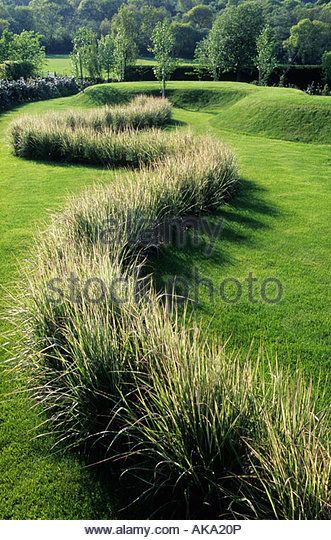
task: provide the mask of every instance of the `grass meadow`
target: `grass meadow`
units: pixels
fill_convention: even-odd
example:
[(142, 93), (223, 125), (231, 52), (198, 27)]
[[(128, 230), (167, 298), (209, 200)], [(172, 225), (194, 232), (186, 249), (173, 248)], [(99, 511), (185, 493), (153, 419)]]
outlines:
[[(298, 366), (307, 384), (320, 396), (320, 407), (330, 401), (330, 387), (327, 381), (330, 365), (329, 305), (327, 296), (330, 257), (328, 244), (330, 192), (331, 99), (311, 97), (295, 90), (263, 88), (237, 83), (169, 83), (169, 98), (174, 104), (173, 117), (178, 126), (189, 129), (198, 136), (208, 134), (227, 143), (236, 155), (240, 165), (240, 182), (235, 196), (212, 215), (211, 224), (223, 223), (221, 234), (215, 239), (211, 252), (202, 253), (200, 248), (190, 245), (180, 249), (174, 245), (165, 249), (151, 262), (156, 281), (161, 288), (170, 274), (182, 276), (193, 291), (197, 278), (202, 284), (199, 304), (189, 310), (193, 320), (211, 337), (226, 341), (241, 359), (250, 352), (252, 359), (257, 358), (262, 347), (265, 356), (295, 374)], [(50, 450), (54, 441), (51, 433), (35, 439), (36, 429), (43, 417), (39, 407), (33, 407), (28, 397), (20, 392), (26, 385), (25, 375), (4, 371), (1, 378), (1, 400), (0, 449), (1, 492), (0, 515), (3, 519), (54, 519), (107, 518), (119, 515), (120, 502), (116, 482), (112, 491), (98, 477), (98, 469), (87, 470), (78, 456)], [(101, 187), (125, 180), (125, 171), (94, 168), (90, 166), (52, 163), (19, 159), (13, 155), (10, 146), (10, 124), (22, 114), (40, 115), (51, 110), (57, 112), (126, 102), (133, 95), (145, 92), (158, 94), (158, 85), (153, 83), (123, 83), (92, 88), (77, 96), (27, 105), (0, 116), (0, 193), (1, 219), (0, 228), (0, 278), (3, 289), (1, 308), (5, 307), (6, 299), (20, 287), (20, 272), (38, 229), (47, 227), (49, 213), (63, 208), (67, 199), (89, 186)], [(261, 303), (259, 290), (262, 282), (271, 277), (280, 281), (284, 291), (282, 300), (276, 304)], [(241, 284), (242, 294), (237, 302), (224, 302), (218, 293), (220, 282), (233, 277)], [(8, 323), (2, 322), (3, 360), (13, 354), (7, 333)], [(256, 278), (253, 302), (250, 297), (247, 279), (251, 275)]]
[[(72, 75), (72, 67), (70, 57), (69, 55), (64, 55), (59, 54), (57, 55), (48, 55), (46, 58), (46, 63), (44, 67), (44, 73), (55, 73), (60, 76), (63, 75)], [(154, 58), (145, 58), (138, 58), (135, 65), (142, 66), (154, 66), (156, 63)], [(193, 62), (193, 60), (185, 59), (179, 59), (179, 65), (191, 65)]]

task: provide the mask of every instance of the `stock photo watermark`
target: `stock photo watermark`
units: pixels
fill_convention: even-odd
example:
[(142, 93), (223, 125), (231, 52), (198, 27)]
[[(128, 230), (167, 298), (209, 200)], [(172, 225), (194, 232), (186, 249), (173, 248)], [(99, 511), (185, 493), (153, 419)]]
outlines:
[[(178, 250), (193, 246), (204, 258), (211, 258), (216, 248), (216, 244), (221, 238), (227, 222), (222, 218), (212, 220), (205, 216), (189, 216), (173, 219), (164, 218), (152, 220), (138, 214), (138, 210), (129, 209), (121, 219), (107, 218), (98, 229), (97, 239), (108, 247), (111, 254), (112, 245), (122, 244), (131, 247), (136, 252), (146, 253), (149, 249), (173, 246)], [(226, 276), (217, 281), (202, 276), (198, 269), (193, 267), (188, 278), (184, 275), (173, 275), (162, 277), (158, 290), (171, 305), (189, 302), (198, 306), (207, 298), (211, 303), (222, 302), (226, 304), (235, 304), (241, 302), (252, 304), (267, 304), (271, 305), (280, 303), (284, 297), (284, 285), (276, 276), (265, 276), (261, 279), (252, 272), (243, 277)], [(152, 277), (141, 277), (137, 266), (137, 272), (128, 279), (122, 276), (106, 280), (94, 274), (81, 281), (75, 274), (55, 277), (47, 282), (47, 300), (52, 303), (60, 303), (66, 301), (74, 304), (85, 303), (97, 305), (107, 302), (119, 304), (144, 300), (148, 301), (148, 295), (156, 288)]]
[[(193, 274), (189, 279), (183, 276), (171, 276), (163, 280), (162, 291), (171, 304), (181, 304), (189, 301), (197, 305), (201, 304), (206, 295), (211, 303), (222, 302), (226, 304), (235, 304), (243, 301), (253, 304), (267, 304), (272, 305), (280, 303), (284, 297), (284, 288), (282, 282), (274, 276), (268, 276), (260, 280), (251, 272), (244, 278), (226, 277), (216, 283), (210, 279), (202, 277), (195, 268)], [(97, 305), (109, 302), (119, 305), (134, 301), (139, 302), (144, 299), (148, 301), (148, 295), (153, 286), (152, 278), (127, 279), (123, 277), (114, 278), (106, 282), (105, 280), (97, 276), (92, 276), (82, 281), (74, 273), (66, 277), (55, 277), (47, 282), (47, 300), (52, 303), (68, 302), (74, 304), (84, 303)]]

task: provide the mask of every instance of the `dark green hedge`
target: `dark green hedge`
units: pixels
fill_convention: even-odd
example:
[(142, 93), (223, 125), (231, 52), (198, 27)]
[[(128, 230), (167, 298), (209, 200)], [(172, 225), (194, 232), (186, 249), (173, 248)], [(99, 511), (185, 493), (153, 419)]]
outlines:
[[(28, 102), (37, 101), (69, 96), (78, 93), (82, 88), (73, 77), (49, 77), (47, 78), (34, 78), (25, 80), (21, 79), (16, 81), (12, 80), (4, 80), (0, 79), (0, 111), (8, 109), (16, 105)], [(84, 83), (85, 88), (89, 83)]]
[(322, 66), (318, 65), (294, 65), (290, 66), (286, 65), (278, 65), (275, 69), (270, 81), (272, 85), (273, 84), (279, 84), (281, 77), (283, 77), (284, 83), (286, 85), (293, 85), (299, 88), (304, 89), (313, 82), (317, 84), (323, 84), (323, 77)]
[[(180, 65), (182, 66), (177, 66), (171, 76), (171, 80), (212, 80), (212, 76), (208, 70), (200, 68), (200, 69), (195, 65)], [(136, 65), (134, 66), (129, 66), (126, 71), (126, 81), (155, 81), (155, 77), (152, 65)], [(241, 75), (241, 81), (248, 82), (254, 80), (254, 76), (252, 70), (246, 70)], [(232, 73), (228, 72), (221, 75), (220, 80), (236, 80), (237, 76), (234, 72)]]
[[(283, 84), (287, 86), (292, 85), (302, 89), (306, 89), (308, 85), (314, 82), (318, 84), (323, 84), (323, 78), (322, 67), (318, 65), (300, 65), (293, 66), (281, 65), (276, 67), (270, 80), (270, 84), (278, 85), (283, 75)], [(210, 73), (205, 69), (197, 69), (197, 65), (184, 65), (176, 67), (171, 77), (171, 80), (212, 80)], [(146, 65), (142, 66), (137, 65), (128, 67), (126, 73), (126, 81), (155, 81), (153, 66)], [(246, 69), (241, 72), (240, 77), (240, 81), (245, 82), (252, 82), (258, 80), (258, 73), (256, 69)], [(237, 81), (237, 74), (234, 72), (227, 72), (220, 75), (220, 80), (227, 81)]]

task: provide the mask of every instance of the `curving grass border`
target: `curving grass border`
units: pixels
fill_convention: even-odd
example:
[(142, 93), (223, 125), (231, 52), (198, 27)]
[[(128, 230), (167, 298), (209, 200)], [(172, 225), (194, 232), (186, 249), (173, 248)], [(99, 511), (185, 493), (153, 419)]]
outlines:
[(178, 138), (174, 132), (169, 133), (156, 129), (141, 131), (127, 130), (120, 132), (114, 132), (108, 129), (98, 133), (91, 130), (82, 128), (73, 131), (69, 128), (56, 129), (46, 124), (36, 127), (33, 122), (30, 126), (26, 123), (23, 130), (17, 124), (12, 127), (12, 135), (15, 156), (29, 159), (100, 166), (107, 167), (137, 167), (141, 165), (150, 163), (163, 156), (171, 154)]
[(124, 106), (97, 108), (85, 111), (70, 111), (63, 113), (49, 113), (40, 117), (22, 116), (11, 125), (11, 137), (14, 154), (19, 157), (30, 159), (109, 166), (137, 166), (141, 163), (148, 163), (167, 152), (172, 152), (171, 137), (157, 129), (168, 125), (171, 121), (171, 106), (168, 101), (157, 98), (138, 95), (128, 105)]
[[(144, 273), (144, 258), (149, 252), (140, 240), (144, 235), (144, 224), (209, 211), (218, 206), (230, 192), (238, 179), (234, 156), (225, 146), (208, 138), (199, 140), (187, 135), (180, 140), (173, 154), (128, 176), (127, 182), (89, 192), (70, 204), (60, 218), (56, 217), (47, 233), (39, 243), (37, 256), (31, 270), (29, 285), (16, 315), (18, 323), (24, 334), (19, 354), (20, 367), (31, 371), (31, 394), (47, 411), (49, 424), (59, 443), (82, 448), (88, 453), (97, 449), (99, 456), (134, 478), (142, 500), (168, 502), (163, 511), (168, 517), (176, 509), (190, 516), (203, 516), (205, 511), (214, 517), (244, 517), (302, 519), (328, 518), (330, 511), (330, 451), (328, 414), (317, 411), (311, 388), (306, 387), (299, 374), (294, 383), (287, 372), (260, 364), (253, 358), (244, 362), (217, 343), (207, 344), (197, 327), (186, 319), (181, 324), (176, 314), (172, 317)], [(86, 298), (81, 285), (92, 277), (103, 283), (120, 283), (128, 294), (124, 303), (106, 289), (96, 303)], [(73, 276), (78, 287), (74, 301), (64, 288), (56, 301), (50, 297), (49, 283), (61, 290), (56, 279)], [(110, 221), (118, 225), (110, 243), (103, 240)]]
[(67, 111), (63, 113), (52, 113), (46, 116), (53, 125), (68, 127), (72, 129), (83, 128), (89, 128), (98, 131), (109, 128), (116, 132), (131, 129), (137, 130), (148, 129), (155, 127), (165, 127), (172, 122), (172, 105), (168, 99), (163, 99), (153, 96), (149, 96), (138, 94), (127, 105), (108, 106), (85, 110), (79, 110)]

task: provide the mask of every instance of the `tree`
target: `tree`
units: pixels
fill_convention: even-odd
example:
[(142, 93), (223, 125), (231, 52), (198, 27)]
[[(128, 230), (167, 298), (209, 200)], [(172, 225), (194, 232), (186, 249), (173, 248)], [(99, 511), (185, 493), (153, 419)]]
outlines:
[[(79, 24), (83, 26), (89, 25), (96, 32), (100, 27), (100, 25), (106, 18), (110, 20), (115, 14), (121, 4), (123, 4), (123, 0), (77, 0), (76, 16), (78, 16)], [(61, 2), (64, 0), (60, 0)], [(71, 0), (71, 4), (73, 1)]]
[(100, 71), (96, 35), (91, 28), (81, 27), (75, 32), (73, 39), (73, 51), (71, 55), (72, 62), (75, 74), (82, 80), (84, 77), (84, 68), (86, 69), (90, 77), (95, 78), (100, 77)]
[(139, 22), (135, 15), (135, 10), (130, 7), (123, 4), (112, 20), (112, 34), (114, 42), (114, 65), (115, 71), (118, 81), (123, 81), (125, 78), (126, 69), (129, 64), (135, 61), (138, 52), (137, 47), (137, 42), (139, 31)]
[(98, 27), (101, 23), (103, 19), (103, 13), (102, 15), (101, 5), (100, 1), (96, 0), (80, 0), (78, 4), (77, 10), (77, 14), (79, 18), (80, 24), (85, 27), (87, 24), (96, 31)]
[(43, 36), (35, 32), (31, 31), (24, 31), (20, 34), (14, 34), (11, 57), (10, 59), (19, 61), (23, 61), (31, 63), (34, 67), (36, 72), (40, 71), (45, 63), (46, 58), (45, 55), (45, 48), (41, 42)]
[(157, 65), (154, 71), (157, 79), (162, 82), (162, 97), (165, 97), (166, 89), (166, 83), (174, 69), (176, 64), (172, 56), (174, 45), (174, 37), (170, 22), (166, 20), (157, 23), (152, 35), (152, 46), (151, 51), (154, 54)]
[(60, 38), (63, 34), (63, 18), (60, 13), (60, 6), (53, 2), (46, 0), (30, 0), (29, 7), (33, 15), (34, 25), (34, 29), (45, 37), (45, 44), (49, 44), (52, 40)]
[(5, 62), (3, 61), (14, 59), (12, 58), (13, 50), (14, 38), (14, 34), (11, 32), (6, 28), (2, 31), (2, 36), (0, 40), (0, 63)]
[(9, 21), (5, 19), (1, 18), (0, 19), (0, 36), (2, 36), (4, 30), (8, 30), (9, 26)]
[(35, 21), (33, 10), (28, 6), (24, 6), (20, 5), (15, 7), (13, 11), (13, 19), (11, 24), (11, 28), (15, 33), (19, 33), (25, 30), (36, 30)]
[(110, 34), (112, 29), (111, 22), (108, 18), (104, 18), (100, 25), (100, 32), (102, 36), (104, 36)]
[(327, 84), (331, 86), (331, 51), (325, 51), (322, 57), (322, 67), (325, 79)]
[(320, 21), (307, 19), (302, 19), (290, 29), (290, 37), (284, 41), (284, 46), (287, 50), (291, 59), (296, 57), (304, 64), (309, 64), (320, 63), (323, 52), (331, 47), (331, 26), (328, 24)]
[(107, 80), (109, 81), (110, 77), (110, 73), (111, 69), (115, 67), (115, 58), (114, 54), (115, 48), (114, 40), (112, 36), (108, 34), (108, 35), (104, 36), (99, 40), (98, 45), (99, 62), (102, 69), (106, 70), (107, 74)]
[(137, 51), (135, 43), (132, 40), (127, 34), (123, 28), (119, 28), (116, 34), (113, 35), (114, 45), (114, 70), (118, 81), (122, 81), (125, 80), (126, 69), (130, 62), (133, 63), (137, 56)]
[(273, 34), (275, 45), (275, 54), (279, 61), (286, 63), (287, 59), (286, 51), (284, 49), (283, 42), (288, 38), (290, 31), (291, 26), (297, 22), (297, 19), (293, 12), (288, 5), (283, 2), (282, 3), (270, 6), (270, 10), (267, 17), (268, 23), (273, 30)]
[(141, 19), (139, 31), (139, 37), (138, 39), (140, 51), (144, 52), (148, 52), (152, 45), (151, 37), (154, 29), (156, 25), (159, 21), (162, 21), (170, 15), (164, 7), (157, 7), (149, 5), (143, 5), (140, 10), (140, 15)]
[(187, 58), (193, 58), (196, 47), (198, 42), (199, 42), (206, 36), (207, 30), (202, 30), (195, 27), (188, 23), (181, 23), (176, 21), (172, 23), (172, 29), (174, 36), (174, 54), (176, 57)]
[(199, 50), (204, 52), (199, 56), (205, 56), (206, 64), (216, 79), (220, 71), (235, 71), (237, 74), (237, 80), (240, 80), (240, 76), (243, 69), (253, 67), (257, 52), (256, 43), (259, 35), (263, 27), (263, 11), (260, 3), (250, 2), (246, 2), (237, 6), (228, 6), (221, 15), (218, 16), (214, 23), (206, 41), (202, 45)]
[(176, 7), (176, 11), (180, 13), (184, 13), (191, 9), (197, 2), (194, 0), (177, 0)]
[(214, 12), (210, 7), (203, 4), (198, 4), (200, 5), (195, 6), (188, 11), (184, 16), (185, 21), (201, 29), (207, 28), (210, 29), (212, 25), (214, 17)]
[(274, 45), (273, 38), (270, 26), (266, 25), (263, 29), (257, 40), (257, 49), (256, 66), (259, 72), (259, 85), (267, 85), (269, 78), (273, 71), (276, 65), (276, 60), (274, 54)]
[(219, 79), (220, 70), (221, 62), (221, 52), (217, 46), (217, 40), (213, 38), (211, 31), (208, 36), (198, 43), (195, 50), (195, 59), (198, 65), (198, 71), (201, 71), (202, 75), (204, 67), (210, 73), (215, 81)]
[(20, 34), (15, 34), (6, 29), (5, 29), (0, 40), (0, 63), (9, 60), (24, 62), (28, 62), (33, 66), (36, 73), (41, 70), (45, 62), (45, 49), (41, 42), (42, 36), (32, 31), (24, 31)]
[(127, 4), (129, 5), (123, 4), (118, 11), (114, 16), (112, 20), (112, 30), (115, 34), (119, 32), (125, 35), (127, 40), (135, 44), (137, 43), (139, 35), (140, 23), (140, 13), (135, 5)]

